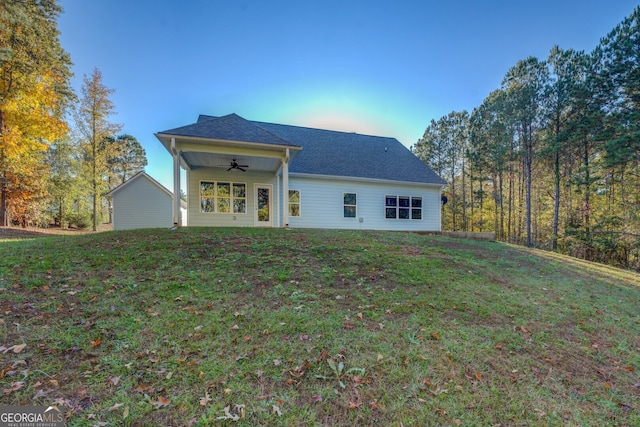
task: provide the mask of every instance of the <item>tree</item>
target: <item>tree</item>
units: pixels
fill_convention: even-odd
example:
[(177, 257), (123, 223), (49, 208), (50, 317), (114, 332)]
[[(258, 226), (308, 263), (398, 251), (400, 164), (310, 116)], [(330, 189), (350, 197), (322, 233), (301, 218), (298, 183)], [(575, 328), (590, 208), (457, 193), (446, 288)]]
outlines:
[(134, 136), (127, 134), (123, 134), (112, 140), (113, 148), (107, 162), (113, 179), (110, 179), (109, 188), (110, 190), (123, 183), (137, 173), (143, 170), (147, 163), (145, 150)]
[(504, 174), (508, 167), (510, 158), (512, 154), (510, 149), (513, 138), (513, 130), (509, 123), (509, 113), (505, 103), (506, 93), (501, 90), (495, 90), (486, 98), (480, 106), (474, 109), (470, 117), (470, 164), (477, 163), (477, 170), (485, 170), (491, 178), (491, 183), (494, 207), (494, 230), (499, 239), (505, 239), (504, 212), (504, 202), (506, 198), (504, 194)]
[(115, 91), (106, 87), (102, 82), (102, 73), (95, 67), (91, 77), (84, 76), (80, 103), (75, 115), (76, 125), (81, 137), (81, 144), (84, 154), (85, 163), (87, 167), (85, 171), (90, 184), (93, 209), (93, 230), (97, 231), (98, 219), (98, 208), (101, 203), (108, 174), (108, 159), (112, 156), (113, 144), (106, 142), (109, 136), (118, 132), (122, 127), (109, 121), (110, 116), (114, 115), (114, 105), (108, 97)]
[(548, 72), (546, 64), (533, 57), (520, 61), (508, 71), (502, 83), (503, 87), (512, 103), (514, 118), (518, 124), (517, 135), (523, 161), (523, 171), (525, 183), (525, 216), (526, 244), (531, 247), (534, 243), (531, 231), (532, 172), (533, 162), (538, 143), (538, 132), (543, 126), (543, 116), (541, 112), (541, 102), (545, 93), (545, 86), (548, 80)]
[(51, 207), (56, 210), (55, 221), (62, 228), (72, 222), (70, 216), (72, 207), (79, 196), (80, 191), (79, 187), (80, 165), (80, 160), (77, 155), (78, 147), (69, 139), (60, 139), (50, 147), (48, 154), (49, 174), (49, 188), (48, 192), (51, 200)]
[[(110, 191), (144, 169), (147, 164), (146, 154), (144, 149), (133, 135), (123, 134), (114, 139), (113, 137), (106, 138), (103, 142), (104, 147), (111, 147), (108, 151), (107, 164), (108, 171), (107, 186), (108, 191)], [(112, 223), (112, 201), (110, 197), (108, 200), (109, 222)]]
[[(458, 189), (456, 185), (464, 168), (464, 154), (468, 141), (468, 123), (469, 115), (465, 110), (460, 112), (452, 112), (436, 121), (432, 120), (430, 124), (426, 129), (423, 136), (413, 148), (415, 154), (441, 176), (450, 183), (449, 191), (451, 198), (450, 208), (451, 212), (451, 230), (457, 230), (457, 215), (465, 209), (464, 194), (463, 190), (462, 204), (458, 199)], [(467, 221), (463, 212), (463, 223)]]
[(74, 97), (69, 85), (71, 62), (69, 56), (60, 45), (57, 18), (61, 10), (56, 0), (4, 0), (0, 6), (0, 225), (8, 225), (8, 210), (20, 211), (22, 216), (33, 210), (28, 207), (41, 198), (46, 174), (44, 168), (43, 155), (51, 142), (64, 136), (68, 129), (64, 116), (65, 110)]
[(586, 75), (587, 58), (584, 53), (571, 50), (562, 50), (558, 46), (554, 46), (551, 51), (547, 62), (550, 68), (550, 78), (547, 90), (545, 103), (548, 127), (547, 131), (547, 144), (542, 154), (551, 154), (553, 159), (554, 203), (552, 231), (552, 249), (556, 251), (559, 234), (559, 221), (561, 202), (561, 181), (562, 177), (561, 162), (563, 156), (568, 159), (567, 151), (569, 147), (571, 137), (568, 124), (576, 105), (576, 98), (579, 94), (579, 89), (584, 82)]

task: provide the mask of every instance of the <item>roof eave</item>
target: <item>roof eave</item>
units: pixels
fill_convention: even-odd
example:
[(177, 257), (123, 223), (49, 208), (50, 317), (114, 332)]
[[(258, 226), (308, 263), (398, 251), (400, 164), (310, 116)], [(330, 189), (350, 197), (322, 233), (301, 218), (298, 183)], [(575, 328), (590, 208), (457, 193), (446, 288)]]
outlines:
[(293, 172), (289, 172), (289, 177), (294, 177), (314, 179), (336, 180), (364, 182), (369, 183), (384, 184), (405, 185), (416, 186), (443, 187), (442, 183), (411, 181), (401, 181), (385, 179), (359, 177), (349, 176), (329, 175)]
[(262, 143), (258, 142), (241, 141), (231, 140), (226, 140), (211, 138), (162, 133), (156, 133), (155, 135), (171, 154), (171, 139), (174, 138), (184, 141), (202, 144), (214, 143), (219, 144), (233, 146), (240, 146), (252, 148), (270, 149), (277, 150), (283, 150), (287, 149), (299, 151), (303, 149), (301, 146), (292, 144), (291, 145)]

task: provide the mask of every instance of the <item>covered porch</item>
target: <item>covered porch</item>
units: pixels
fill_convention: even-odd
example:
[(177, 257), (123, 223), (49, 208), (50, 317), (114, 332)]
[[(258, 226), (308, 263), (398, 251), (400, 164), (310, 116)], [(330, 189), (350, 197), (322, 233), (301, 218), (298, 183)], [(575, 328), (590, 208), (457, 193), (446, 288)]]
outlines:
[(289, 163), (302, 148), (278, 137), (236, 115), (217, 118), (206, 118), (192, 125), (155, 134), (173, 157), (173, 226), (183, 226), (180, 213), (181, 168), (186, 171), (186, 187), (188, 198), (187, 216), (189, 225), (217, 226), (251, 226), (288, 227)]

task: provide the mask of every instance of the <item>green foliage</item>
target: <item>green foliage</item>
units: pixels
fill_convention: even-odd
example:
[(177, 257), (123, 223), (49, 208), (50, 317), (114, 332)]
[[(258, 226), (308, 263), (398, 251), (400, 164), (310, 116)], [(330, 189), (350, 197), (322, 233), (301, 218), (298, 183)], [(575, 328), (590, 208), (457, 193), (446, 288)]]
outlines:
[(77, 128), (80, 135), (80, 145), (83, 152), (84, 164), (83, 175), (89, 185), (93, 208), (93, 230), (96, 231), (102, 211), (102, 204), (103, 196), (107, 191), (108, 178), (110, 174), (109, 161), (116, 158), (120, 155), (118, 148), (121, 144), (109, 140), (110, 136), (118, 132), (122, 126), (110, 122), (110, 118), (114, 113), (115, 107), (109, 97), (115, 91), (106, 87), (102, 81), (102, 74), (96, 67), (90, 77), (85, 75), (79, 107), (75, 112), (75, 119)]
[[(414, 152), (450, 183), (447, 189), (454, 201), (443, 208), (443, 228), (448, 229), (460, 228), (465, 231), (492, 231), (502, 240), (561, 250), (593, 260), (610, 261), (618, 265), (636, 265), (635, 254), (626, 240), (640, 228), (639, 208), (640, 202), (640, 108), (640, 6), (589, 53), (553, 47), (546, 62), (530, 57), (517, 62), (505, 75), (501, 88), (493, 92), (471, 113), (466, 132), (444, 125), (456, 112), (430, 122), (423, 137), (414, 148)], [(593, 245), (594, 233), (610, 217), (621, 218), (614, 229), (608, 228), (607, 242)], [(590, 243), (587, 251), (583, 246), (585, 240), (578, 235), (584, 235)], [(464, 146), (464, 151), (450, 150), (451, 146)], [(612, 246), (626, 248), (618, 252), (610, 250)], [(621, 262), (619, 254), (626, 254), (628, 260)]]

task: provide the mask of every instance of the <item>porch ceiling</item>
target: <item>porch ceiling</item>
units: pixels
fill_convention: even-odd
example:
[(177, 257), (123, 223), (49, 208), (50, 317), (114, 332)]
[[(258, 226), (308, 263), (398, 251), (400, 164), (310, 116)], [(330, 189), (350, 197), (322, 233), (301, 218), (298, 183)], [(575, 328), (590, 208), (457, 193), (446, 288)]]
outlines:
[[(225, 170), (229, 168), (230, 164), (234, 159), (239, 165), (247, 165), (246, 171), (266, 171), (276, 173), (281, 165), (281, 160), (277, 158), (267, 157), (215, 153), (192, 152), (182, 152), (182, 160), (190, 170), (201, 168), (219, 168)], [(232, 170), (228, 173), (234, 172), (235, 173), (243, 171)]]

